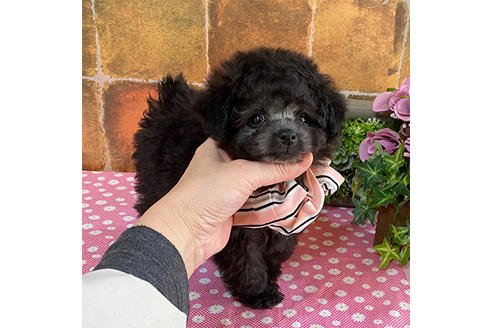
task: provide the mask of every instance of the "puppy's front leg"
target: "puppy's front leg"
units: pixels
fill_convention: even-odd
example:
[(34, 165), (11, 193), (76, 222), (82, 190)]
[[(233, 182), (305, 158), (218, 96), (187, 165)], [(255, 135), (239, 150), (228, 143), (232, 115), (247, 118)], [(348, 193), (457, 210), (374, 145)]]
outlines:
[(213, 257), (221, 272), (223, 280), (228, 287), (232, 295), (237, 297), (239, 301), (250, 308), (257, 309), (271, 308), (280, 302), (283, 298), (275, 281), (272, 281), (269, 276), (269, 269), (263, 258), (263, 250), (268, 244), (268, 233), (270, 229), (255, 229), (233, 228), (229, 241), (225, 248)]
[(281, 273), (281, 267), (282, 263), (292, 256), (294, 248), (297, 243), (297, 235), (283, 235), (273, 230), (270, 229), (266, 231), (269, 235), (269, 241), (268, 246), (263, 249), (263, 257), (268, 267), (269, 271), (269, 279), (275, 282)]

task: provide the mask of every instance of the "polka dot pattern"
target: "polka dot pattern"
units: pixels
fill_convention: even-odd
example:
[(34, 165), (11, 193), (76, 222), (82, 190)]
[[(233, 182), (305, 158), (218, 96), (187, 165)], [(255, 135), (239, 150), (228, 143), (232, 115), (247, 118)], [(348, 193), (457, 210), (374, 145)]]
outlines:
[[(316, 328), (339, 327), (389, 327), (398, 328), (409, 327), (410, 315), (410, 284), (399, 264), (391, 263), (386, 269), (380, 270), (378, 255), (371, 247), (375, 228), (369, 225), (351, 225), (352, 217), (351, 209), (340, 207), (327, 207), (322, 210), (320, 217), (300, 234), (299, 241), (292, 257), (283, 263), (283, 271), (277, 282), (285, 296), (283, 301), (271, 310), (256, 310), (247, 308), (233, 298), (224, 286), (217, 268), (211, 260), (207, 261), (196, 270), (189, 282), (190, 310), (187, 327), (301, 327)], [(82, 221), (83, 249), (82, 273), (87, 273), (97, 264), (107, 248), (114, 242), (123, 231), (132, 226), (138, 213), (133, 209), (135, 198), (133, 173), (99, 172), (84, 171), (82, 185)]]

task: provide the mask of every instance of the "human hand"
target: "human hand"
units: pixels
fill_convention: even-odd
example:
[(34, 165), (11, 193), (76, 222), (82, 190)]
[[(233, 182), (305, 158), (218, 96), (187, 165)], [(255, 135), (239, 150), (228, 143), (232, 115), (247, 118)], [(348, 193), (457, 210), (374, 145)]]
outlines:
[(182, 257), (189, 277), (200, 264), (211, 256), (222, 250), (228, 241), (232, 225), (232, 217), (254, 191), (260, 187), (269, 185), (296, 178), (308, 169), (312, 161), (312, 153), (306, 154), (300, 162), (287, 164), (274, 164), (248, 161), (244, 160), (232, 160), (216, 144), (212, 139), (207, 139), (196, 151), (188, 167), (182, 177), (173, 189), (142, 215), (137, 224), (147, 226), (157, 231), (167, 238), (176, 248)]

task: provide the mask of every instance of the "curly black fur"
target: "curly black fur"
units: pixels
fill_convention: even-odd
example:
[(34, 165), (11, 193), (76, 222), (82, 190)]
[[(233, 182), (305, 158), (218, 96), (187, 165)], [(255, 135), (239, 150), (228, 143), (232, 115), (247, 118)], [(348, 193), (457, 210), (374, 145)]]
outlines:
[[(177, 183), (190, 161), (197, 147), (209, 136), (218, 141), (220, 146), (234, 158), (275, 162), (297, 160), (305, 152), (312, 152), (315, 163), (328, 157), (337, 137), (340, 133), (345, 113), (344, 99), (334, 88), (329, 77), (319, 73), (317, 67), (309, 58), (289, 50), (261, 48), (247, 52), (239, 52), (208, 76), (205, 89), (201, 91), (190, 88), (181, 74), (173, 79), (170, 75), (159, 83), (159, 99), (148, 99), (149, 107), (140, 123), (140, 129), (135, 135), (136, 190), (139, 195), (135, 208), (141, 214), (164, 195)], [(296, 236), (284, 236), (268, 228), (252, 229), (233, 227), (228, 245), (213, 258), (220, 270), (224, 281), (233, 295), (245, 305), (254, 308), (271, 308), (283, 299), (276, 281), (281, 272), (281, 263), (291, 256), (297, 240)], [(279, 133), (286, 130), (298, 137), (291, 144), (279, 139)], [(252, 125), (251, 118), (259, 114), (266, 120), (260, 126)]]

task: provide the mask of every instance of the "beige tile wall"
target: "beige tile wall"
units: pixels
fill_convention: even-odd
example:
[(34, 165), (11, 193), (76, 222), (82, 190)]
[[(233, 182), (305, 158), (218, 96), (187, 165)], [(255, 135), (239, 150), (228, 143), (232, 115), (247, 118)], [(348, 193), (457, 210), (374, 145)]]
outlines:
[(82, 30), (83, 50), (82, 54), (83, 118), (83, 170), (100, 170), (134, 171), (131, 159), (132, 138), (142, 113), (146, 108), (146, 100), (149, 94), (155, 95), (156, 82), (168, 73), (174, 74), (182, 72), (191, 83), (200, 86), (209, 70), (236, 51), (261, 46), (289, 48), (310, 56), (317, 62), (321, 70), (333, 77), (339, 89), (348, 97), (371, 98), (388, 87), (395, 87), (409, 75), (409, 10), (407, 1), (343, 0), (145, 0), (82, 0)]

